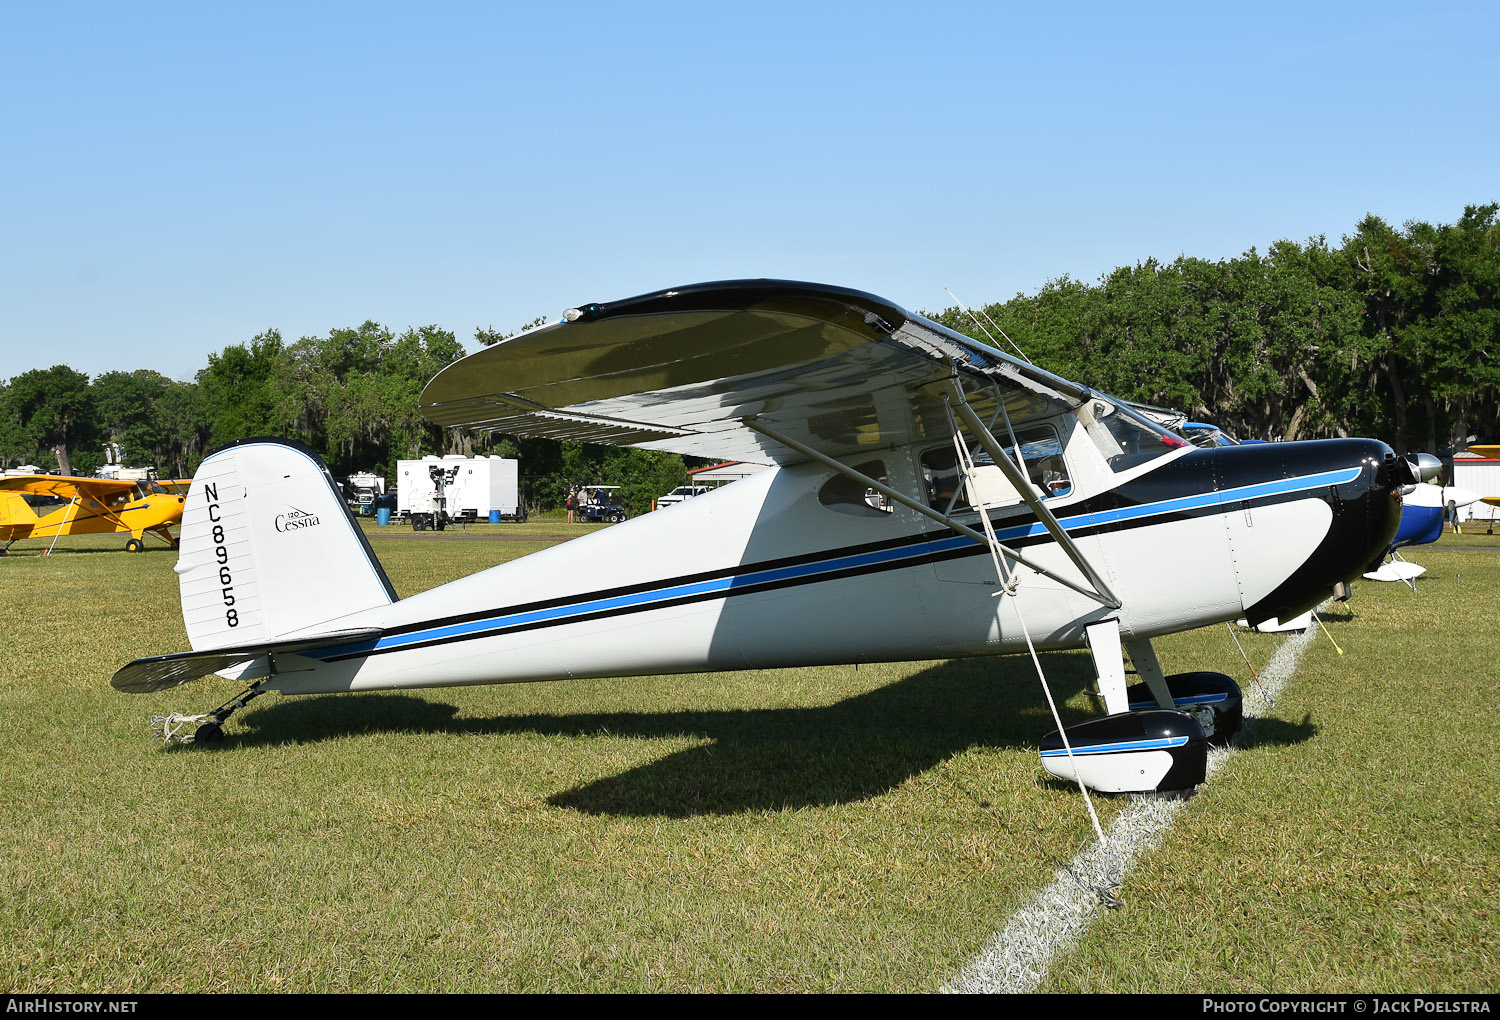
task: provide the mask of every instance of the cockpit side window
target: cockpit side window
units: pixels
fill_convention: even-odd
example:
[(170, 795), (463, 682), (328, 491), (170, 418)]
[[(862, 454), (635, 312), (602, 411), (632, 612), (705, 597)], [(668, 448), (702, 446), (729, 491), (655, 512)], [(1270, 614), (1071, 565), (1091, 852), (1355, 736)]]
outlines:
[[(1022, 497), (987, 453), (983, 449), (974, 450), (975, 476), (971, 487), (958, 463), (957, 450), (950, 444), (924, 452), (920, 460), (929, 505), (945, 513), (972, 509), (980, 501), (990, 508), (1022, 503)], [(1066, 496), (1073, 490), (1057, 433), (1050, 427), (1035, 427), (1016, 433), (1025, 475), (1041, 499)], [(1014, 446), (1007, 445), (1004, 450), (1014, 464)]]
[[(819, 502), (831, 509), (854, 516), (884, 517), (894, 511), (890, 501), (878, 491), (842, 474), (836, 474), (825, 482), (819, 491)], [(876, 460), (852, 465), (852, 470), (889, 487), (885, 463)]]

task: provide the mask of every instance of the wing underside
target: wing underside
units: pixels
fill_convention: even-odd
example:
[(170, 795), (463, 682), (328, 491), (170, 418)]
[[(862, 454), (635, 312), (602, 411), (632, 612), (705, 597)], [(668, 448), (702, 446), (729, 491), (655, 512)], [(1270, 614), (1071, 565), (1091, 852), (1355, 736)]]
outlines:
[(764, 463), (797, 463), (806, 457), (745, 424), (751, 419), (834, 458), (951, 434), (951, 417), (933, 384), (957, 375), (975, 411), (987, 418), (1008, 417), (1015, 426), (1078, 406), (1091, 392), (863, 292), (803, 283), (755, 280), (704, 284), (569, 310), (564, 321), (496, 344), (448, 367), (422, 393), (422, 413), (441, 426), (462, 425), (507, 433), (663, 450), (704, 457)]

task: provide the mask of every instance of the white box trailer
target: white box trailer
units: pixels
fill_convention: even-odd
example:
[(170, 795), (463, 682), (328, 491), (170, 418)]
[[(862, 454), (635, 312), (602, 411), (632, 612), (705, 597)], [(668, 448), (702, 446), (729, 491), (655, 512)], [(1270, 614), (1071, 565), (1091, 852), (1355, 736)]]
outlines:
[(495, 456), (470, 458), (461, 462), (461, 466), (450, 487), (449, 514), (455, 517), (465, 516), (487, 522), (492, 511), (498, 511), (503, 519), (520, 519), (522, 512), (519, 497), (518, 461)]
[[(1456, 454), (1453, 459), (1452, 484), (1456, 487), (1477, 493), (1481, 496), (1500, 497), (1500, 459)], [(1500, 508), (1480, 501), (1459, 510), (1461, 520), (1478, 520), (1493, 523), (1500, 520)]]
[[(397, 515), (404, 518), (422, 515), (435, 519), (442, 515), (451, 520), (488, 521), (492, 511), (498, 511), (502, 519), (523, 520), (525, 515), (519, 499), (518, 461), (497, 456), (464, 458), (460, 456), (437, 457), (430, 456), (419, 460), (401, 460), (397, 467)], [(434, 468), (443, 482), (440, 497)]]

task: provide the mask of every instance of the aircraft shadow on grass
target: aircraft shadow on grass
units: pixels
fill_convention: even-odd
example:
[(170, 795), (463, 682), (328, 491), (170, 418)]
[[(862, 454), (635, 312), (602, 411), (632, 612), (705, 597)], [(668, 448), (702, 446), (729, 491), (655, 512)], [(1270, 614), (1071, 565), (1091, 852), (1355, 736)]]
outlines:
[[(111, 554), (127, 555), (123, 545), (116, 545), (91, 547), (77, 544), (75, 539), (65, 547), (61, 542), (49, 553), (49, 545), (45, 543), (27, 546), (17, 544), (4, 553), (0, 553), (0, 559), (6, 558), (21, 559), (36, 557)], [(146, 545), (139, 555), (155, 552), (177, 554), (177, 550), (169, 547), (164, 543), (157, 544), (153, 543)]]
[(1316, 737), (1321, 728), (1305, 713), (1299, 722), (1270, 717), (1264, 717), (1256, 720), (1235, 739), (1235, 746), (1242, 750), (1251, 750), (1261, 747), (1288, 746), (1309, 741)]
[[(943, 661), (904, 679), (830, 705), (805, 708), (578, 713), (459, 718), (457, 706), (404, 695), (292, 698), (246, 713), (244, 725), (210, 750), (334, 739), (376, 733), (538, 734), (545, 736), (639, 738), (698, 737), (708, 742), (547, 797), (553, 805), (592, 814), (682, 817), (823, 806), (861, 801), (887, 793), (907, 780), (972, 747), (1035, 749), (1042, 734), (1055, 728), (1042, 693), (1026, 659), (977, 659)], [(1055, 698), (1061, 703), (1092, 683), (1091, 659), (1083, 652), (1064, 652), (1041, 657)], [(1257, 733), (1257, 743), (1299, 741), (1311, 735), (1311, 729)], [(1065, 726), (1090, 717), (1089, 713), (1060, 708)]]

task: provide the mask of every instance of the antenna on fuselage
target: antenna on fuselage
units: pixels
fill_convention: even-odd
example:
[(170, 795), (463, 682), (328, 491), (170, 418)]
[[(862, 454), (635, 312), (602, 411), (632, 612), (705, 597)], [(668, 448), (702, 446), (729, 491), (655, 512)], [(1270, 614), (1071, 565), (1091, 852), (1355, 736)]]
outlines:
[[(963, 303), (950, 288), (945, 287), (945, 291), (950, 295), (960, 308), (986, 336), (992, 345), (998, 349), (1000, 345), (995, 341), (993, 336), (988, 330)], [(1029, 364), (1034, 364), (1000, 327), (981, 308), (981, 313), (989, 323), (1005, 339), (1021, 358)]]

